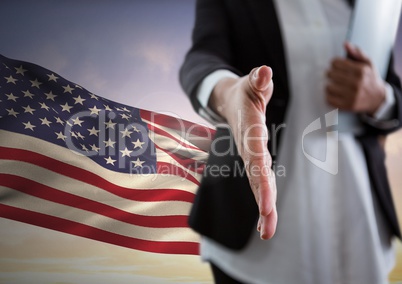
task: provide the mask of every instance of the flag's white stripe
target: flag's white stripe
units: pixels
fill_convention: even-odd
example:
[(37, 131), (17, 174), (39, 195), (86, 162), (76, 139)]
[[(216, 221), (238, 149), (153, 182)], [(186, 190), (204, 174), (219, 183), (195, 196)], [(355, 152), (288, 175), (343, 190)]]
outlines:
[(178, 144), (178, 142), (168, 137), (150, 131), (149, 138), (157, 145), (161, 148), (162, 148), (167, 152), (171, 154), (176, 154), (180, 155), (184, 157), (190, 158), (193, 160), (201, 161), (205, 161), (208, 157), (208, 153), (196, 149), (192, 149), (186, 148), (182, 145)]
[(0, 161), (0, 173), (16, 175), (31, 180), (67, 193), (73, 194), (80, 197), (85, 198), (132, 213), (147, 216), (189, 215), (188, 214), (192, 205), (188, 202), (176, 201), (169, 201), (147, 202), (129, 200), (115, 195), (98, 187), (85, 183), (28, 163), (9, 160), (11, 161)]
[[(2, 130), (0, 130), (0, 146), (28, 150), (41, 154), (93, 173), (112, 183), (122, 187), (148, 190), (152, 188), (178, 189), (193, 193), (197, 190), (198, 185), (188, 180), (178, 176), (163, 174), (137, 174), (135, 175), (115, 172), (104, 168), (91, 160), (87, 157), (77, 154), (66, 148), (32, 137), (25, 135)], [(135, 184), (133, 181), (133, 175), (135, 178)]]
[(143, 227), (129, 224), (110, 218), (90, 212), (72, 207), (67, 206), (49, 201), (22, 193), (6, 187), (0, 186), (0, 197), (8, 197), (6, 198), (0, 198), (0, 203), (11, 206), (44, 214), (65, 219), (79, 223), (88, 225), (99, 229), (129, 237), (152, 241), (174, 241), (197, 242), (199, 237), (189, 228), (155, 228)]

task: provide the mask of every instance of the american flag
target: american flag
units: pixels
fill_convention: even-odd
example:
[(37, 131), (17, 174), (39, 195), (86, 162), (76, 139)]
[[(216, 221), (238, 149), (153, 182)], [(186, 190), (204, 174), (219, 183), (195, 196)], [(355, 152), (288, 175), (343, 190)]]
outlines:
[(10, 59), (0, 55), (0, 217), (9, 219), (129, 248), (150, 252), (176, 254), (198, 254), (198, 237), (187, 225), (187, 218), (208, 154), (208, 146), (214, 130), (176, 118), (120, 104), (93, 94), (82, 87), (49, 70), (34, 64)]

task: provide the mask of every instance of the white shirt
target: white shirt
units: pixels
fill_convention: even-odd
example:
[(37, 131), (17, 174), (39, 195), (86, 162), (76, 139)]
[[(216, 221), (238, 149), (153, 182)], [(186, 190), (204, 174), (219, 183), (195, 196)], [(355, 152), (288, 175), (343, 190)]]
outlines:
[[(394, 252), (390, 241), (391, 235), (384, 221), (375, 198), (372, 197), (371, 188), (364, 155), (360, 145), (354, 137), (355, 128), (359, 128), (359, 121), (354, 115), (336, 111), (325, 102), (324, 90), (326, 83), (325, 73), (332, 58), (343, 54), (342, 45), (347, 29), (347, 25), (351, 12), (345, 1), (337, 0), (275, 0), (283, 36), (290, 80), (290, 102), (285, 120), (286, 124), (277, 163), (286, 169), (286, 177), (277, 177), (278, 197), (278, 225), (276, 235), (270, 240), (261, 242), (258, 232), (254, 233), (247, 247), (241, 251), (232, 251), (204, 237), (201, 243), (201, 254), (204, 260), (211, 261), (229, 274), (247, 283), (276, 284), (289, 284), (296, 283), (307, 284), (336, 283), (371, 284), (387, 283), (387, 276), (394, 263)], [(208, 77), (204, 82), (209, 82), (209, 94), (219, 78)], [(199, 99), (204, 101), (206, 108), (208, 99), (199, 94)], [(337, 129), (325, 128), (332, 125), (339, 125)], [(224, 76), (233, 76), (228, 73), (219, 73)], [(205, 86), (201, 85), (200, 93)]]

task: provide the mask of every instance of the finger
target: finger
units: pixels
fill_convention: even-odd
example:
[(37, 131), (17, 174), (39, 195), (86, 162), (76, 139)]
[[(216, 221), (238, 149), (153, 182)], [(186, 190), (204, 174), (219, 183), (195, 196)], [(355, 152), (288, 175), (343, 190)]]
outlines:
[(275, 205), (276, 197), (276, 191), (275, 176), (269, 173), (273, 171), (270, 169), (271, 163), (268, 161), (264, 161), (264, 159), (252, 159), (248, 165), (246, 165), (246, 169), (250, 184), (259, 209), (260, 216), (266, 216), (270, 214)]
[(274, 207), (272, 211), (268, 216), (263, 216), (259, 218), (261, 218), (261, 222), (260, 237), (264, 240), (272, 238), (275, 233), (277, 224), (278, 218), (276, 207)]
[(347, 76), (350, 76), (357, 77), (361, 75), (361, 71), (363, 63), (350, 60), (350, 59), (339, 58), (335, 58), (332, 62), (331, 65), (332, 69), (338, 72), (343, 73)]
[(272, 79), (273, 73), (271, 68), (264, 65), (258, 68), (254, 68), (249, 75), (249, 80), (248, 84), (249, 90), (248, 94), (256, 95), (261, 97), (266, 105), (271, 97), (273, 89), (273, 83)]
[(348, 55), (353, 59), (360, 62), (367, 64), (371, 66), (372, 64), (370, 58), (358, 47), (348, 42), (345, 42), (344, 47)]
[(345, 109), (345, 104), (346, 106), (348, 98), (346, 97), (348, 93), (341, 85), (332, 84), (328, 84), (326, 88), (326, 99), (328, 104), (334, 107), (342, 109)]
[(259, 209), (260, 215), (265, 216), (269, 215), (275, 205), (276, 197), (276, 186), (274, 173), (271, 169), (272, 163), (272, 158), (267, 148), (268, 136), (266, 125), (261, 117), (259, 121), (257, 116), (250, 115), (247, 124), (248, 126), (242, 138), (243, 144), (241, 155), (245, 164), (247, 174), (250, 184), (252, 190)]
[[(249, 125), (243, 133), (242, 138), (242, 147), (241, 156), (244, 162), (250, 185), (259, 209), (260, 220), (257, 226), (257, 230), (262, 231), (262, 220), (272, 213), (273, 208), (275, 208), (276, 196), (276, 185), (274, 172), (271, 169), (272, 163), (272, 159), (267, 147), (268, 138), (266, 126), (262, 119), (258, 119), (258, 116), (251, 115), (246, 117), (248, 118), (246, 125)], [(265, 231), (271, 232), (272, 228), (269, 230), (265, 228)]]
[(333, 96), (338, 98), (341, 99), (348, 98), (348, 96), (351, 96), (351, 92), (349, 87), (342, 84), (339, 84), (331, 82), (329, 83), (328, 83), (325, 89), (327, 95)]
[(275, 206), (276, 198), (276, 186), (275, 175), (271, 169), (268, 165), (265, 165), (262, 176), (260, 190), (258, 191), (259, 195), (259, 202), (260, 214), (263, 216), (268, 216), (272, 211)]
[(332, 106), (333, 107), (341, 109), (339, 110), (343, 110), (350, 111), (353, 105), (353, 101), (348, 99), (348, 98), (343, 97), (331, 94), (327, 94), (326, 99), (328, 104)]
[(253, 69), (250, 73), (250, 84), (253, 90), (258, 91), (264, 91), (267, 89), (272, 78), (273, 73), (271, 68), (267, 66), (263, 65), (263, 66), (256, 68)]
[(354, 81), (353, 77), (347, 75), (347, 73), (343, 72), (339, 72), (338, 70), (334, 69), (330, 69), (327, 73), (327, 78), (329, 78), (332, 82), (333, 83), (338, 85), (342, 85), (349, 88), (353, 88), (355, 80)]

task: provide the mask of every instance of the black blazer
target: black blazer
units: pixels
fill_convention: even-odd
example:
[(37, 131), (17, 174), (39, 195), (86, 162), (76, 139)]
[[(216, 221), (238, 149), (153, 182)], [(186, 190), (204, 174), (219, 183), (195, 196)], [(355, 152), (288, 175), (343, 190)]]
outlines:
[[(193, 106), (196, 111), (201, 107), (196, 97), (196, 89), (205, 76), (218, 69), (227, 69), (241, 76), (248, 74), (252, 68), (265, 64), (273, 69), (275, 86), (273, 95), (267, 107), (266, 116), (268, 129), (283, 123), (290, 96), (286, 63), (281, 33), (273, 0), (196, 0), (196, 20), (192, 36), (193, 44), (186, 57), (180, 71), (180, 81), (184, 90), (189, 96)], [(204, 177), (201, 182), (189, 219), (190, 226), (201, 234), (211, 238), (232, 249), (241, 249), (246, 245), (251, 233), (255, 228), (258, 210), (246, 176), (241, 174), (242, 159), (235, 152), (222, 156), (215, 153), (225, 153), (233, 143), (228, 129), (218, 128), (213, 144), (214, 149), (210, 153)], [(386, 173), (384, 149), (379, 145), (379, 137), (396, 130), (401, 126), (402, 116), (402, 97), (400, 81), (393, 69), (391, 58), (387, 80), (393, 88), (397, 103), (393, 119), (382, 125), (376, 125), (365, 122), (365, 133), (358, 138), (364, 150), (374, 195), (378, 200), (390, 230), (394, 235), (401, 237), (397, 218)], [(230, 174), (218, 176), (210, 170), (214, 166), (224, 166), (229, 166)], [(273, 146), (269, 140), (268, 146), (272, 155)]]

